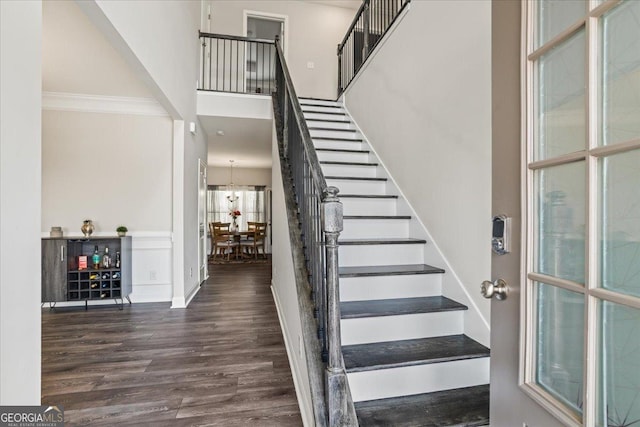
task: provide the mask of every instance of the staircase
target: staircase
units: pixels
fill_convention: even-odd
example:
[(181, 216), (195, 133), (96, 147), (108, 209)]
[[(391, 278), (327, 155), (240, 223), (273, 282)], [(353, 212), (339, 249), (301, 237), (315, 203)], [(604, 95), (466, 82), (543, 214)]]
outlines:
[(489, 349), (465, 335), (463, 317), (467, 306), (442, 296), (442, 279), (444, 269), (424, 264), (426, 240), (411, 237), (410, 231), (419, 225), (411, 215), (398, 215), (400, 194), (351, 120), (347, 112), (339, 102), (301, 98), (301, 104), (327, 184), (341, 189), (339, 196), (344, 208), (344, 230), (341, 234), (339, 254), (340, 271), (341, 321), (343, 353), (349, 384), (360, 426), (480, 426), (489, 424)]

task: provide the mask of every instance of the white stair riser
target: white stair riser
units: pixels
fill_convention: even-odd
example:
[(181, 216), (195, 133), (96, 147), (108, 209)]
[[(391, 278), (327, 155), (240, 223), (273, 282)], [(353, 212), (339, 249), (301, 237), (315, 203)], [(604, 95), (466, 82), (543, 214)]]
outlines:
[(354, 401), (362, 401), (448, 390), (485, 384), (489, 383), (489, 357), (479, 358), (386, 369), (373, 371), (348, 373), (348, 379), (352, 396)]
[(375, 166), (342, 165), (321, 164), (324, 176), (338, 176), (361, 177), (377, 177), (377, 167)]
[(305, 114), (310, 110), (314, 112), (333, 113), (340, 113), (345, 114), (345, 110), (343, 108), (339, 107), (317, 106), (318, 105), (310, 106), (304, 106), (303, 104), (302, 109)]
[(424, 244), (394, 244), (390, 245), (339, 245), (339, 266), (380, 265), (392, 265), (415, 264), (420, 264), (424, 263)]
[[(349, 122), (335, 122), (331, 121), (313, 120), (307, 120), (307, 125), (309, 128), (314, 127), (319, 127), (335, 129), (354, 129), (353, 123)], [(341, 120), (340, 118), (332, 120)], [(331, 120), (333, 119), (328, 119)]]
[(353, 152), (340, 152), (320, 151), (316, 151), (319, 161), (330, 161), (353, 162), (368, 162), (370, 154), (366, 152), (361, 153)]
[(375, 300), (405, 298), (437, 296), (441, 295), (442, 288), (441, 281), (441, 274), (415, 274), (411, 275), (379, 276), (340, 277), (340, 297), (341, 301)]
[(312, 139), (315, 148), (334, 149), (359, 150), (365, 149), (363, 142), (336, 140), (330, 140)]
[[(397, 199), (379, 198), (339, 198), (343, 205), (343, 209), (344, 215), (396, 215), (396, 207)], [(348, 194), (344, 193), (341, 189), (341, 193)]]
[(342, 107), (342, 103), (341, 103), (337, 101), (323, 100), (317, 99), (300, 99), (300, 104), (301, 104), (303, 108), (308, 105), (328, 106), (331, 107)]
[(357, 132), (348, 131), (344, 130), (323, 130), (309, 129), (310, 134), (312, 138), (319, 137), (341, 138), (356, 139), (362, 139), (361, 135)]
[(463, 333), (463, 311), (449, 311), (403, 315), (348, 319), (341, 319), (342, 344), (345, 345), (402, 340), (461, 334)]
[(385, 181), (350, 180), (331, 179), (327, 179), (327, 185), (337, 187), (340, 191), (340, 193), (346, 194), (369, 195), (384, 195), (386, 190), (386, 185)]
[(339, 236), (344, 239), (373, 238), (405, 238), (409, 237), (409, 219), (351, 219), (345, 218), (343, 230)]
[(304, 112), (304, 115), (305, 119), (310, 120), (344, 120), (348, 118), (346, 115), (338, 115), (332, 114), (318, 113)]

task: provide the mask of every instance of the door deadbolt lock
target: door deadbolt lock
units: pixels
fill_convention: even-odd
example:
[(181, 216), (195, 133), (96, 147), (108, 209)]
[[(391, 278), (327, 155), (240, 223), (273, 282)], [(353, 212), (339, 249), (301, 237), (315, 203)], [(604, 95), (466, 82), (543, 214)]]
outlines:
[(483, 297), (489, 299), (495, 296), (499, 300), (504, 300), (507, 298), (509, 289), (507, 283), (502, 279), (498, 279), (493, 282), (488, 280), (481, 283), (481, 293)]

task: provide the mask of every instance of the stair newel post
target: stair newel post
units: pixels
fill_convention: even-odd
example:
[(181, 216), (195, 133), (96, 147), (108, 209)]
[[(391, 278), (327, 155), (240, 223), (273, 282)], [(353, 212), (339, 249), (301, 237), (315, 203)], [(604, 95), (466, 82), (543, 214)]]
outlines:
[(327, 383), (329, 422), (329, 426), (334, 427), (346, 425), (347, 406), (347, 379), (342, 354), (341, 344), (339, 283), (338, 258), (338, 240), (340, 233), (343, 229), (343, 207), (337, 196), (339, 190), (335, 187), (328, 187), (325, 192), (322, 205), (322, 226), (325, 237), (326, 259), (327, 306), (328, 344), (329, 358), (327, 368)]

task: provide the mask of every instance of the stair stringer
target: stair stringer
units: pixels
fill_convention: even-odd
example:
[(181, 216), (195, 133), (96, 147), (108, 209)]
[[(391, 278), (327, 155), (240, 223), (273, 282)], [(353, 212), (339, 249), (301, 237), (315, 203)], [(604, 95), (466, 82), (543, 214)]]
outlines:
[(464, 312), (464, 333), (473, 339), (490, 348), (490, 319), (482, 315), (481, 311), (475, 301), (471, 296), (471, 291), (478, 292), (480, 283), (465, 285), (457, 274), (454, 267), (443, 254), (435, 240), (410, 203), (400, 187), (389, 172), (384, 162), (369, 139), (344, 104), (343, 97), (339, 99), (343, 104), (342, 108), (347, 112), (355, 128), (361, 136), (363, 140), (362, 144), (370, 150), (370, 158), (379, 163), (377, 177), (389, 179), (386, 183), (388, 194), (398, 193), (399, 197), (397, 202), (396, 215), (410, 215), (409, 236), (427, 240), (424, 250), (424, 264), (441, 266), (446, 271), (442, 276), (442, 295), (466, 305), (469, 309)]

